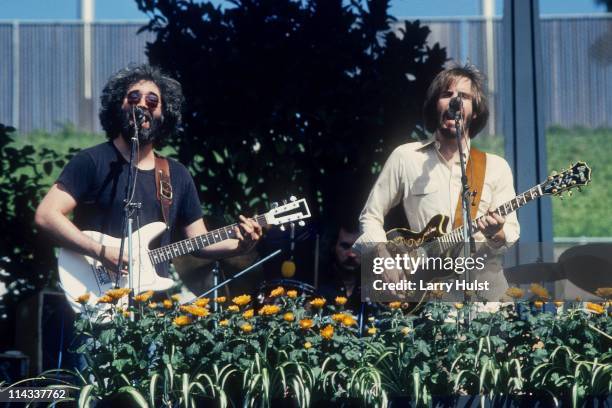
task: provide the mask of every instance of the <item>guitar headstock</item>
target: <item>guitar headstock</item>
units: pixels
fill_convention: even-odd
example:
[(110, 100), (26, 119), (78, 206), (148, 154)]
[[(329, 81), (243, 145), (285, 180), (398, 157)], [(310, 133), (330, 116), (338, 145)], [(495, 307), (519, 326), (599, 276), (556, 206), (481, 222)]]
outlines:
[(305, 225), (303, 220), (309, 218), (311, 215), (308, 205), (305, 199), (298, 199), (294, 196), (290, 196), (289, 202), (285, 202), (281, 205), (273, 204), (273, 208), (265, 214), (265, 218), (268, 225), (280, 225), (282, 229), (285, 224), (289, 223), (293, 224), (297, 221), (300, 226)]
[[(591, 180), (591, 170), (585, 162), (578, 161), (569, 168), (560, 173), (552, 172), (545, 182), (541, 183), (542, 193), (548, 195), (556, 195), (560, 196), (564, 192), (576, 188), (580, 189), (583, 186), (587, 185)], [(567, 194), (571, 195), (571, 191)]]

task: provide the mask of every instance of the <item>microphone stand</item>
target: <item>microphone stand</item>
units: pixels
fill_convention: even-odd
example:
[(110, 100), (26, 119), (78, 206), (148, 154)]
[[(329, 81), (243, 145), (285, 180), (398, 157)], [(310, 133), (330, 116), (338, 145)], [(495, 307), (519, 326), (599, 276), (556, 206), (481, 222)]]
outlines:
[[(469, 188), (466, 172), (466, 164), (463, 153), (462, 138), (463, 140), (462, 111), (462, 99), (458, 97), (459, 103), (459, 108), (455, 111), (454, 115), (457, 143), (460, 160), (462, 189), (461, 194), (463, 219), (464, 257), (466, 259), (475, 254), (475, 241), (473, 235), (474, 232), (470, 212), (470, 198), (471, 194)], [(467, 267), (464, 276), (467, 283), (470, 279), (470, 271)], [(471, 317), (471, 313), (468, 306), (467, 311), (467, 323), (469, 328)], [(469, 301), (471, 297), (467, 296), (465, 299)]]
[[(132, 239), (134, 218), (137, 217), (137, 212), (141, 207), (141, 203), (132, 202), (133, 197), (135, 190), (135, 180), (137, 176), (137, 167), (135, 163), (139, 145), (138, 123), (136, 119), (135, 107), (132, 105), (132, 118), (134, 125), (134, 134), (131, 139), (130, 148), (130, 155), (128, 175), (125, 199), (124, 214), (122, 222), (122, 234), (119, 252), (119, 258), (117, 267), (116, 286), (119, 287), (119, 281), (123, 264), (123, 255), (125, 248), (125, 242), (127, 236), (128, 264), (128, 286), (131, 291), (134, 291), (133, 250), (133, 244)], [(133, 296), (128, 296), (129, 306), (133, 306)], [(133, 314), (130, 318), (133, 319)]]

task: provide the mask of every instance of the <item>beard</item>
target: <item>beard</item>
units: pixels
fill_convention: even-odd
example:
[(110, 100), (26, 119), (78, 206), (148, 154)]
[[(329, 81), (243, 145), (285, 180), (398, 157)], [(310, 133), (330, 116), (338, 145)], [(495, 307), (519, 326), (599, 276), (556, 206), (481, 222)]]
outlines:
[[(143, 112), (145, 120), (149, 125), (148, 129), (140, 126), (138, 130), (138, 140), (140, 144), (148, 144), (160, 141), (162, 137), (163, 117), (153, 117), (148, 110), (144, 110)], [(126, 143), (130, 144), (135, 134), (135, 128), (132, 113), (132, 109), (121, 109), (121, 134)]]
[[(450, 115), (448, 111), (446, 111), (441, 114), (439, 121), (438, 128), (438, 132), (443, 138), (448, 139), (452, 139), (456, 138), (455, 129), (454, 124), (451, 130), (451, 128), (444, 127), (445, 121), (449, 119), (454, 119)], [(471, 125), (472, 117), (465, 117), (462, 123), (462, 128), (464, 135), (465, 133), (469, 134), (469, 130)]]

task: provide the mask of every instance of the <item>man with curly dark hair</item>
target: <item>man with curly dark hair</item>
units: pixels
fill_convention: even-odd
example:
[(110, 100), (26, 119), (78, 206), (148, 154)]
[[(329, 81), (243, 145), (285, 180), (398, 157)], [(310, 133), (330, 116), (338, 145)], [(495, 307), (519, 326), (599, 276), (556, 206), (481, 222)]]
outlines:
[[(126, 67), (113, 75), (104, 88), (101, 97), (100, 120), (109, 140), (105, 143), (80, 151), (67, 165), (40, 204), (36, 212), (36, 224), (51, 235), (60, 245), (100, 260), (107, 267), (114, 271), (119, 263), (119, 248), (105, 247), (81, 232), (85, 230), (96, 231), (115, 237), (123, 236), (124, 198), (128, 184), (129, 162), (132, 139), (135, 135), (134, 121), (138, 124), (138, 135), (135, 184), (133, 201), (141, 204), (135, 228), (157, 221), (162, 221), (162, 205), (158, 199), (155, 175), (156, 161), (155, 147), (161, 145), (166, 136), (178, 130), (181, 123), (181, 111), (184, 100), (180, 84), (154, 67), (147, 65)], [(169, 244), (175, 234), (182, 234), (190, 238), (205, 234), (207, 230), (203, 221), (200, 203), (193, 179), (184, 166), (168, 158), (172, 200), (167, 220), (168, 228), (162, 235), (160, 245)], [(198, 254), (205, 257), (218, 258), (247, 251), (253, 247), (261, 235), (261, 227), (253, 220), (240, 216), (240, 227), (235, 229), (237, 239), (229, 239), (201, 249)], [(168, 263), (156, 265), (159, 275), (167, 276)], [(72, 222), (68, 217), (72, 212), (74, 216)], [(122, 257), (127, 263), (127, 253)]]

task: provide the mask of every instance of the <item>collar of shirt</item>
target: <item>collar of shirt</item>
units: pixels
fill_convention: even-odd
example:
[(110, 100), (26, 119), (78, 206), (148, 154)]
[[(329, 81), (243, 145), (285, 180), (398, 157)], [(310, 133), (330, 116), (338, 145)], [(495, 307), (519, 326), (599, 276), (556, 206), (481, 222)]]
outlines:
[[(450, 161), (446, 161), (443, 156), (440, 152), (440, 148), (441, 144), (435, 137), (434, 138), (424, 143), (419, 149), (424, 149), (433, 146), (442, 162), (449, 166), (451, 165)], [(469, 152), (471, 147), (471, 142), (470, 138), (467, 138), (467, 149), (464, 150), (463, 153), (464, 160), (467, 162), (469, 156)], [(458, 153), (456, 153), (453, 158), (454, 160), (454, 164), (460, 164), (460, 159)]]

